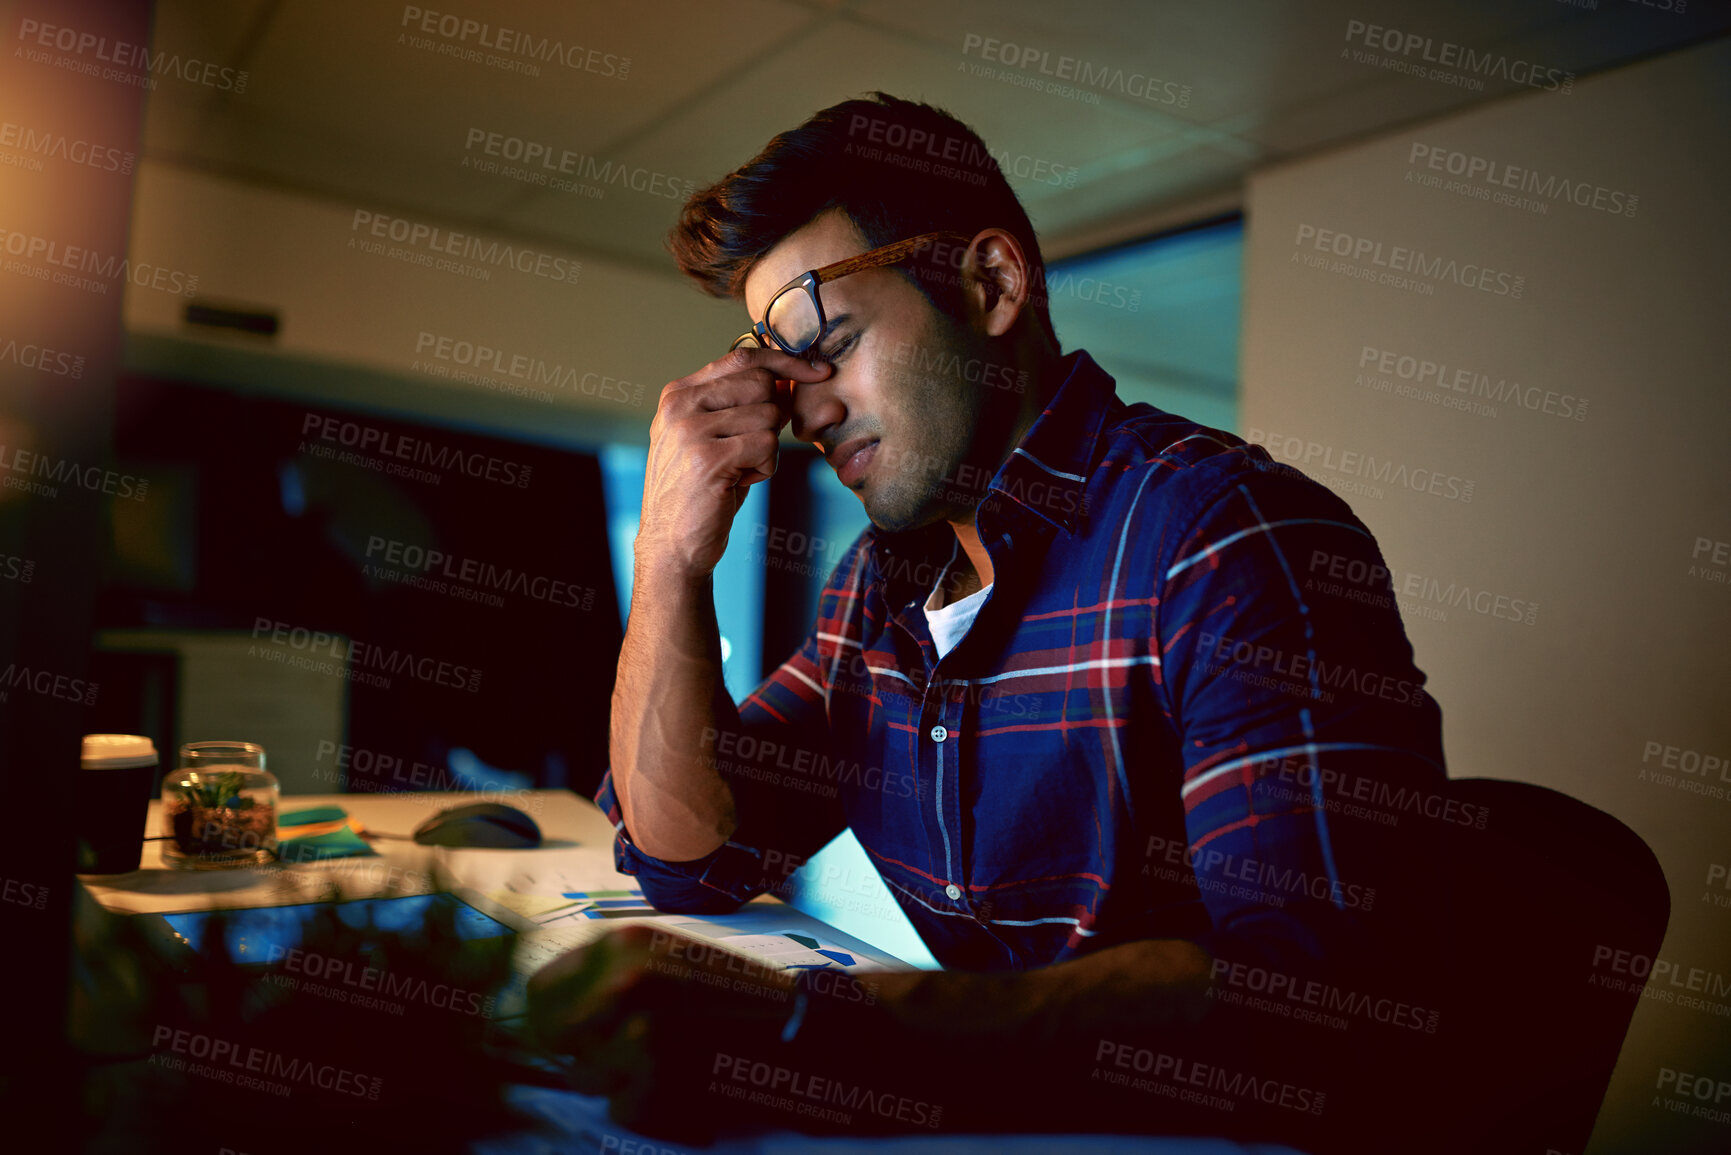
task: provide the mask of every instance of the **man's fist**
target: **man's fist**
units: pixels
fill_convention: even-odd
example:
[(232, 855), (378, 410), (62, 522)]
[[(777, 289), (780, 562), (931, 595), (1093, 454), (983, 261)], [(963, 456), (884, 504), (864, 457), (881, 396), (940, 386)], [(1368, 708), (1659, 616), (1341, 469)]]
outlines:
[(821, 382), (833, 369), (828, 363), (806, 361), (770, 348), (741, 348), (664, 387), (652, 425), (637, 553), (638, 565), (667, 569), (684, 577), (703, 577), (713, 570), (723, 554), (731, 526), (749, 486), (772, 476), (777, 464), (780, 428), (791, 418), (791, 394), (797, 384)]
[(563, 955), (535, 974), (528, 982), (528, 1024), (531, 1040), (546, 1050), (573, 1057), (572, 1086), (582, 1093), (608, 1095), (614, 1120), (647, 1134), (689, 1142), (707, 1141), (718, 1118), (738, 1115), (733, 1100), (707, 1091), (718, 1056), (759, 1053), (774, 1047), (793, 1008), (794, 975), (739, 956), (701, 939), (639, 924), (616, 928), (597, 941)]

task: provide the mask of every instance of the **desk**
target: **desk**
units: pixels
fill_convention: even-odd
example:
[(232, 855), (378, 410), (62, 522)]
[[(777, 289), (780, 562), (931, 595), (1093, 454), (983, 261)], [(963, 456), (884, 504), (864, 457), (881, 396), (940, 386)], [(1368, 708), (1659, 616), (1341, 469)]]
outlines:
[[(463, 884), (484, 888), (502, 884), (518, 868), (557, 864), (567, 871), (579, 872), (596, 888), (634, 885), (634, 881), (613, 869), (612, 828), (598, 807), (568, 790), (539, 790), (511, 796), (511, 802), (532, 816), (544, 834), (544, 847), (531, 850), (458, 850), (421, 846), (407, 839), (379, 838), (372, 843), (378, 856), (271, 865), (219, 871), (174, 870), (163, 862), (161, 841), (146, 843), (140, 869), (124, 875), (80, 875), (86, 891), (105, 908), (121, 913), (164, 913), (197, 909), (282, 905), (317, 900), (333, 885), (348, 899), (374, 897), (394, 889), (401, 893), (428, 893), (437, 870), (456, 868), (474, 876)], [(329, 805), (344, 807), (368, 832), (407, 835), (436, 812), (481, 798), (478, 794), (432, 793), (283, 795), (279, 812)], [(146, 835), (162, 834), (160, 800), (150, 802)]]
[[(428, 848), (402, 839), (377, 839), (378, 856), (219, 871), (175, 871), (163, 865), (160, 842), (147, 843), (141, 868), (126, 875), (80, 876), (85, 889), (105, 908), (120, 913), (168, 913), (191, 910), (286, 905), (318, 900), (335, 886), (345, 901), (394, 893), (429, 893), (438, 873), (476, 890), (497, 889), (518, 872), (556, 869), (588, 890), (635, 886), (635, 880), (613, 869), (613, 829), (597, 806), (569, 791), (550, 789), (513, 797), (510, 802), (534, 816), (546, 839), (541, 849), (513, 850)], [(892, 1151), (932, 1155), (1303, 1155), (1290, 1147), (1212, 1139), (1115, 1135), (812, 1137), (785, 1129), (710, 1147), (710, 1155), (879, 1155)], [(473, 1146), (474, 1155), (530, 1155), (548, 1151), (680, 1153), (684, 1151), (622, 1128), (608, 1118), (605, 1098), (522, 1086), (511, 1091), (514, 1104), (542, 1124), (542, 1130), (483, 1140)], [(282, 797), (283, 810), (322, 805), (341, 805), (369, 831), (407, 835), (429, 815), (472, 799), (452, 792), (378, 795), (300, 795)], [(731, 915), (697, 917), (706, 933), (763, 933), (786, 929), (810, 930), (875, 964), (900, 967), (901, 960), (764, 895)], [(160, 833), (160, 802), (152, 802), (147, 834)]]
[[(379, 838), (372, 843), (379, 855), (206, 871), (175, 870), (163, 863), (161, 842), (146, 842), (140, 869), (124, 875), (81, 875), (80, 880), (97, 903), (116, 913), (170, 913), (204, 909), (279, 906), (318, 901), (334, 888), (345, 901), (382, 895), (432, 893), (440, 879), (477, 891), (497, 890), (524, 872), (559, 873), (583, 890), (634, 888), (637, 880), (614, 870), (612, 826), (595, 803), (568, 790), (539, 790), (511, 795), (508, 801), (533, 817), (545, 837), (542, 848), (514, 850), (426, 847), (405, 838)], [(431, 814), (483, 796), (434, 791), (430, 793), (284, 795), (281, 812), (314, 806), (341, 805), (370, 832), (408, 835)], [(798, 930), (816, 934), (874, 964), (901, 969), (907, 965), (895, 957), (799, 911), (768, 894), (725, 916), (692, 916), (707, 935)], [(160, 801), (151, 802), (146, 836), (161, 833)], [(537, 962), (547, 961), (545, 951), (530, 956)], [(594, 923), (594, 930), (626, 920)]]

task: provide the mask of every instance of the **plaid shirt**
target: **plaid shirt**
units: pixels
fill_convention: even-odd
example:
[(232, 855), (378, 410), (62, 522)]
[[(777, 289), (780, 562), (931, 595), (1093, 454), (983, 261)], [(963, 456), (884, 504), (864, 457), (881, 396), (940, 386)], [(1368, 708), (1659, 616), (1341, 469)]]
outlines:
[(790, 871), (849, 825), (935, 957), (949, 969), (1029, 969), (1142, 938), (1188, 938), (1221, 955), (1301, 968), (1361, 950), (1383, 884), (1398, 875), (1402, 822), (1445, 821), (1439, 708), (1423, 689), (1374, 538), (1338, 496), (1234, 436), (1116, 396), (1113, 380), (1081, 350), (1068, 356), (1066, 381), (993, 479), (976, 519), (996, 580), (970, 631), (939, 661), (920, 607), (959, 546), (947, 522), (903, 534), (866, 529), (831, 575), (806, 642), (740, 705), (741, 730), (718, 736), (713, 762), (734, 791), (739, 826), (727, 844), (693, 863), (658, 861), (631, 843), (608, 774), (595, 797), (618, 828), (616, 861), (662, 909), (717, 913), (786, 882)]

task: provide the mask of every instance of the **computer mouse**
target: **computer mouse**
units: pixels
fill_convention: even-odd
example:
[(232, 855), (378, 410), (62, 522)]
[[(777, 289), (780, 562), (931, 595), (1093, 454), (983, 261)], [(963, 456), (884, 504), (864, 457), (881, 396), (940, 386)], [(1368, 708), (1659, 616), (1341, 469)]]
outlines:
[(532, 848), (542, 844), (542, 834), (533, 819), (516, 808), (498, 803), (482, 802), (448, 808), (429, 818), (415, 829), (413, 839), (418, 844), (449, 847), (507, 848)]

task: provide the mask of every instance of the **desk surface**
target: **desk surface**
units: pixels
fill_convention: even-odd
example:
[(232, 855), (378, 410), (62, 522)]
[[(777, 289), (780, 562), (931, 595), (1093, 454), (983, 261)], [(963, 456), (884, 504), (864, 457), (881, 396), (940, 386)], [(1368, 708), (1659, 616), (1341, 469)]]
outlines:
[[(586, 889), (633, 888), (635, 880), (613, 870), (612, 827), (594, 803), (567, 790), (535, 791), (508, 800), (535, 817), (546, 843), (535, 850), (425, 848), (407, 840), (381, 839), (373, 844), (379, 856), (214, 871), (176, 871), (163, 865), (160, 842), (146, 843), (142, 868), (129, 874), (79, 876), (87, 891), (106, 908), (120, 913), (166, 913), (191, 910), (287, 905), (321, 899), (335, 886), (345, 899), (432, 891), (437, 876), (477, 890), (495, 889), (524, 872), (556, 872)], [(1287, 1147), (1238, 1144), (1218, 1139), (1173, 1139), (1123, 1135), (815, 1138), (787, 1130), (717, 1146), (717, 1155), (791, 1155), (822, 1151), (831, 1155), (881, 1155), (892, 1147), (944, 1155), (1121, 1155), (1303, 1155)], [(594, 1150), (595, 1136), (604, 1137), (603, 1149), (652, 1151), (668, 1149), (610, 1122), (606, 1099), (539, 1088), (517, 1088), (520, 1102), (547, 1130), (479, 1142), (472, 1149), (479, 1155), (519, 1155), (551, 1149)], [(341, 805), (369, 831), (407, 835), (430, 814), (480, 797), (450, 793), (283, 796), (283, 810), (320, 805)], [(708, 932), (807, 929), (882, 965), (904, 966), (900, 961), (769, 896), (762, 896), (732, 915), (699, 918)], [(160, 802), (152, 802), (146, 834), (160, 834)]]
[[(105, 908), (120, 913), (168, 913), (203, 909), (281, 906), (320, 900), (335, 890), (343, 901), (392, 894), (420, 894), (458, 886), (480, 891), (497, 890), (526, 875), (560, 876), (580, 890), (635, 888), (636, 880), (613, 869), (613, 828), (595, 803), (568, 790), (536, 790), (506, 798), (445, 792), (422, 793), (283, 795), (279, 808), (284, 812), (312, 806), (336, 805), (345, 808), (367, 831), (406, 836), (373, 841), (377, 856), (202, 871), (176, 870), (163, 863), (161, 841), (146, 843), (140, 869), (124, 875), (79, 875), (87, 892)], [(517, 850), (425, 847), (406, 838), (423, 820), (441, 810), (476, 800), (504, 800), (531, 815), (544, 833), (543, 847)], [(711, 932), (750, 933), (793, 928), (813, 932), (868, 960), (900, 969), (905, 962), (765, 894), (731, 915), (697, 918)], [(161, 834), (160, 801), (151, 802), (146, 836)]]

